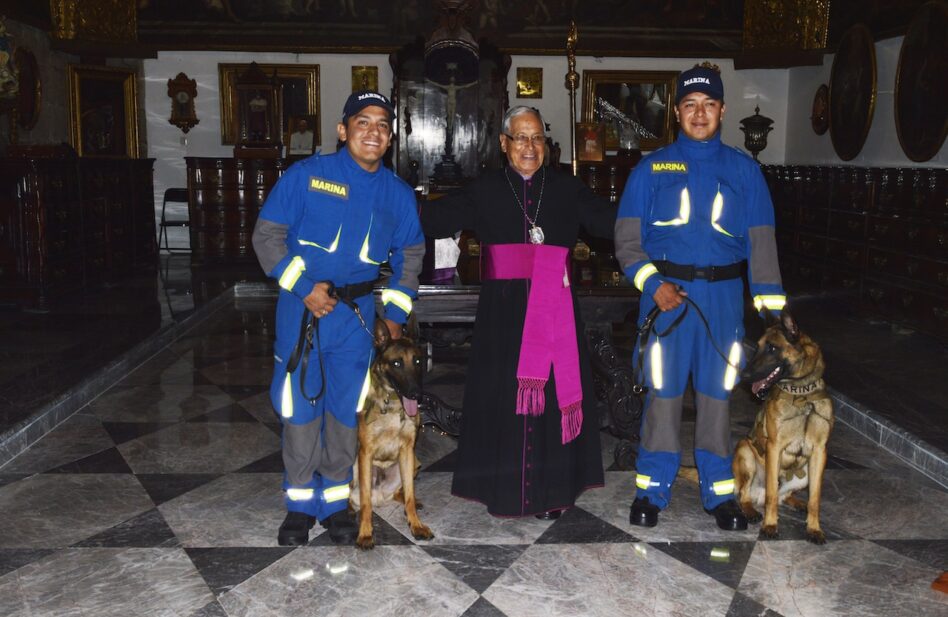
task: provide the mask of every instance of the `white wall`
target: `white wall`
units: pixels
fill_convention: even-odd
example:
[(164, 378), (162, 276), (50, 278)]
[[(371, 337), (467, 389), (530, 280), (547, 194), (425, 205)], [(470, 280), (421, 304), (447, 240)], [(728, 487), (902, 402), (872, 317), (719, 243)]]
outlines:
[[(763, 115), (775, 120), (774, 129), (769, 135), (767, 148), (758, 156), (762, 163), (784, 163), (784, 151), (786, 140), (786, 124), (788, 80), (787, 70), (753, 70), (735, 71), (731, 59), (716, 59), (712, 61), (720, 66), (725, 90), (726, 111), (722, 131), (722, 138), (725, 143), (743, 149), (744, 135), (740, 130), (740, 120), (754, 114), (754, 107), (759, 104)], [(508, 78), (510, 105), (524, 104), (538, 107), (551, 127), (551, 136), (562, 148), (561, 162), (570, 162), (569, 129), (569, 100), (565, 82), (567, 64), (565, 56), (514, 56)], [(583, 56), (577, 58), (577, 70), (581, 79), (583, 70), (653, 70), (678, 71), (689, 68), (704, 59), (660, 58), (600, 58)], [(516, 67), (539, 67), (543, 69), (543, 99), (516, 99)], [(573, 121), (580, 121), (582, 110), (582, 83), (577, 88), (576, 117)]]
[(850, 161), (844, 162), (834, 152), (829, 130), (822, 136), (815, 134), (810, 123), (813, 97), (820, 84), (828, 84), (834, 55), (825, 55), (823, 67), (797, 67), (789, 70), (789, 114), (786, 121), (789, 129), (785, 160), (787, 164), (842, 164), (858, 166), (880, 166), (945, 167), (948, 162), (948, 146), (943, 145), (937, 156), (924, 163), (915, 163), (906, 156), (899, 143), (895, 125), (894, 104), (894, 93), (897, 65), (903, 37), (898, 37), (877, 42), (875, 46), (877, 70), (877, 93), (875, 107), (866, 143), (858, 155)]

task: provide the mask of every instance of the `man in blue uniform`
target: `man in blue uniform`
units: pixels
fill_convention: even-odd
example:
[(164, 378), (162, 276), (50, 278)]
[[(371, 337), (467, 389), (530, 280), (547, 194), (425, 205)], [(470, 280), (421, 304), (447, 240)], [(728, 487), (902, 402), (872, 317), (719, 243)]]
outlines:
[[(723, 530), (746, 529), (747, 523), (734, 498), (728, 398), (744, 362), (742, 355), (743, 271), (746, 260), (750, 287), (757, 309), (781, 310), (785, 302), (777, 260), (772, 203), (758, 165), (747, 155), (722, 143), (719, 130), (725, 109), (722, 82), (716, 67), (706, 63), (681, 73), (677, 83), (675, 114), (681, 128), (676, 142), (643, 158), (630, 177), (622, 197), (615, 229), (616, 253), (627, 277), (642, 292), (639, 326), (656, 306), (659, 311), (646, 346), (639, 345), (636, 361), (641, 364), (648, 389), (637, 462), (637, 493), (629, 514), (632, 525), (656, 526), (659, 511), (667, 507), (681, 457), (679, 437), (683, 395), (690, 375), (694, 387), (696, 408), (695, 456), (703, 505)], [(685, 298), (697, 305), (707, 320), (707, 327), (696, 310)]]
[[(308, 533), (318, 519), (336, 544), (352, 544), (358, 532), (354, 519), (347, 511), (349, 488), (357, 448), (356, 414), (368, 389), (375, 311), (372, 289), (382, 262), (390, 262), (393, 273), (382, 293), (384, 320), (393, 338), (399, 338), (417, 290), (425, 247), (412, 189), (380, 163), (391, 142), (394, 110), (388, 99), (377, 92), (361, 91), (349, 96), (336, 132), (346, 146), (332, 155), (308, 157), (289, 168), (270, 192), (254, 229), (253, 246), (263, 269), (279, 282), (274, 375), (270, 393), (272, 403), (283, 424), (283, 445), (285, 501), (288, 513), (277, 534), (280, 545), (302, 545), (308, 542)], [(301, 322), (311, 314), (316, 318), (314, 342), (310, 351), (301, 336)]]

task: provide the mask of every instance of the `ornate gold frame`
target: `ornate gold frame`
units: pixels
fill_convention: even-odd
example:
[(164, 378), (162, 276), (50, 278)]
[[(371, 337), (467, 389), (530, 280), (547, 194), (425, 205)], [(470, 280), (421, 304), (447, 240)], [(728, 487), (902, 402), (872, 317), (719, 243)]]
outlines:
[[(226, 64), (218, 64), (219, 76), (221, 112), (221, 144), (232, 145), (237, 142), (237, 126), (235, 114), (238, 99), (235, 84), (236, 78), (250, 68), (250, 63)], [(257, 64), (265, 74), (272, 75), (275, 69), (278, 79), (290, 78), (297, 79), (305, 79), (307, 84), (307, 114), (320, 119), (319, 65)], [(316, 145), (321, 144), (320, 122), (314, 128), (314, 141)], [(282, 94), (277, 105), (282, 113), (284, 108)]]
[(543, 84), (542, 77), (543, 71), (542, 67), (518, 67), (516, 73), (517, 89), (516, 94), (517, 98), (532, 99), (543, 99), (543, 92), (542, 88)]
[[(640, 150), (654, 150), (673, 141), (675, 85), (678, 71), (632, 71), (610, 70), (584, 70), (582, 76), (583, 88), (582, 111), (581, 117), (583, 122), (597, 122), (595, 115), (595, 100), (597, 91), (600, 85), (631, 84), (659, 84), (665, 86), (665, 94), (662, 101), (666, 108), (665, 118), (662, 124), (663, 133), (656, 139), (639, 139)], [(619, 145), (617, 139), (607, 122), (605, 149), (616, 150)], [(607, 101), (614, 105), (618, 101)]]
[[(69, 89), (69, 131), (71, 144), (80, 156), (104, 158), (137, 158), (139, 153), (138, 113), (137, 98), (137, 77), (134, 70), (101, 66), (67, 65), (67, 70)], [(122, 92), (122, 120), (125, 132), (124, 154), (98, 154), (86, 151), (83, 145), (83, 109), (85, 101), (82, 92), (83, 81), (92, 80), (109, 81), (121, 84)]]

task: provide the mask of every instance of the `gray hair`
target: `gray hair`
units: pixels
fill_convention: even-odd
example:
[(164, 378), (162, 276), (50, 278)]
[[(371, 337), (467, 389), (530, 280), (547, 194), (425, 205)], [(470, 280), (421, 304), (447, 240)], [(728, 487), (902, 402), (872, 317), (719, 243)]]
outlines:
[(510, 126), (513, 119), (518, 116), (529, 113), (535, 115), (539, 121), (542, 129), (545, 134), (545, 123), (539, 110), (533, 107), (522, 105), (518, 105), (508, 109), (504, 116), (502, 126), (502, 132), (506, 134), (510, 134)]

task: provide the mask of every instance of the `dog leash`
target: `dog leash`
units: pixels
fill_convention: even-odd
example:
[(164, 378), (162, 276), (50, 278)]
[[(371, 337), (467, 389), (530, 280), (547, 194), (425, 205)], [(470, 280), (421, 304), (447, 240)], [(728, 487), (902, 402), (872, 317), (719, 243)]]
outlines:
[[(290, 375), (300, 365), (300, 392), (312, 405), (325, 395), (325, 373), (324, 364), (319, 337), (319, 321), (312, 312), (304, 308), (301, 321), (297, 343), (287, 363), (287, 371)], [(368, 329), (364, 317), (354, 299), (372, 292), (379, 279), (350, 285), (338, 289), (331, 281), (325, 281), (329, 286), (326, 293), (331, 297), (337, 299), (353, 310), (357, 317), (361, 326), (371, 337), (372, 333)], [(319, 359), (321, 386), (315, 397), (310, 397), (306, 391), (306, 378), (309, 356), (315, 347)]]
[[(690, 298), (686, 296), (681, 296), (685, 306), (677, 318), (662, 332), (655, 332), (655, 322), (661, 310), (657, 305), (648, 313), (642, 325), (637, 331), (637, 356), (633, 371), (633, 381), (632, 390), (634, 394), (645, 394), (648, 389), (645, 385), (644, 372), (644, 354), (648, 340), (653, 334), (657, 340), (668, 335), (679, 326), (688, 312), (689, 308), (693, 307), (697, 313), (703, 324), (708, 337), (715, 351), (724, 361), (727, 366), (739, 371), (739, 366), (734, 365), (718, 346), (711, 331), (708, 321), (700, 307)], [(680, 286), (675, 287), (680, 290)]]

